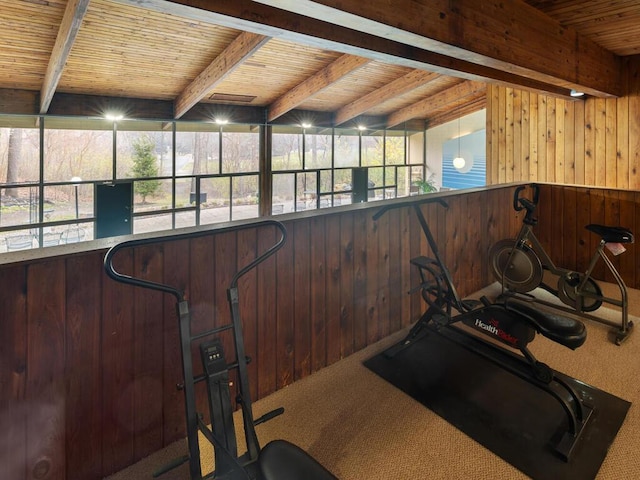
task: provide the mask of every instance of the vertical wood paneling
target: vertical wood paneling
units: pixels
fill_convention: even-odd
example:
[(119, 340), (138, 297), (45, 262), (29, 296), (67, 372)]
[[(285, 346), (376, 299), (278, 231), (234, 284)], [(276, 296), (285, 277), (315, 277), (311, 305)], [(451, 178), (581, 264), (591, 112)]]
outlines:
[(575, 267), (568, 263), (564, 264), (569, 268), (574, 268), (578, 271), (585, 272), (589, 265), (589, 260), (583, 252), (590, 249), (590, 239), (591, 233), (584, 227), (590, 223), (590, 203), (589, 190), (585, 188), (578, 188), (576, 191), (576, 222), (575, 226), (576, 244), (577, 246)]
[(564, 116), (563, 120), (564, 126), (564, 143), (563, 150), (564, 172), (564, 177), (563, 181), (570, 184), (574, 184), (576, 175), (575, 172), (576, 145), (575, 130), (575, 102), (568, 102), (564, 102)]
[(573, 182), (580, 185), (585, 185), (585, 119), (585, 102), (580, 101), (578, 102), (574, 102), (574, 121), (572, 127), (574, 134), (574, 170), (575, 176)]
[[(631, 230), (635, 234), (640, 233), (640, 221), (638, 221), (638, 214), (639, 210), (636, 204), (635, 199), (635, 192), (621, 191), (618, 192), (619, 200), (619, 220), (618, 225)], [(633, 250), (629, 251), (629, 249), (633, 249), (635, 245), (624, 245), (628, 250), (619, 257), (618, 270), (624, 281), (629, 285), (637, 285), (638, 268), (634, 258)]]
[[(596, 190), (590, 192), (590, 223), (602, 224), (606, 224), (605, 213), (605, 190)], [(589, 247), (587, 251), (590, 253), (595, 250), (600, 240), (597, 235), (589, 232)], [(600, 262), (593, 271), (594, 278), (603, 278), (604, 266)]]
[(368, 218), (364, 215), (358, 215), (354, 221), (354, 285), (353, 290), (354, 300), (354, 340), (355, 348), (359, 349), (368, 343), (368, 331), (367, 326), (369, 322), (367, 311), (367, 288), (369, 252), (367, 238), (369, 233), (368, 228)]
[(341, 244), (336, 240), (340, 238), (340, 215), (336, 215), (327, 218), (326, 223), (325, 240), (327, 260), (327, 311), (327, 366), (338, 360), (340, 357), (341, 319), (340, 289), (341, 267), (340, 263), (341, 255)]
[(446, 257), (446, 264), (453, 278), (455, 285), (462, 286), (463, 274), (462, 270), (463, 260), (460, 252), (462, 252), (461, 246), (463, 245), (461, 217), (462, 219), (462, 201), (450, 202), (447, 209), (441, 209), (444, 214), (444, 222), (442, 222), (446, 227), (444, 236), (441, 235), (438, 240), (440, 249), (442, 245), (445, 245)]
[[(257, 280), (257, 271), (253, 269), (241, 277), (238, 284), (240, 318), (242, 322), (243, 336), (245, 348), (245, 353), (251, 360), (248, 365), (250, 393), (251, 398), (256, 398), (258, 391), (258, 365), (255, 359), (257, 358), (258, 328), (257, 293), (259, 288)], [(237, 237), (237, 266), (238, 270), (252, 262), (261, 252), (257, 250), (257, 240), (258, 230), (254, 229), (238, 230)]]
[[(625, 63), (628, 94), (619, 98), (600, 98), (588, 97), (578, 100), (566, 100), (518, 90), (508, 87), (492, 86), (488, 91), (487, 114), (487, 184), (494, 184), (515, 181), (532, 181), (638, 190), (640, 186), (640, 56), (629, 57)], [(528, 159), (529, 168), (525, 167)]]
[(520, 140), (521, 144), (520, 149), (520, 155), (522, 159), (521, 175), (516, 176), (516, 178), (529, 179), (531, 164), (531, 145), (529, 133), (531, 128), (530, 105), (530, 100), (531, 94), (527, 91), (523, 91), (521, 94), (522, 116), (520, 130)]
[(514, 158), (515, 147), (514, 142), (514, 88), (506, 88), (505, 105), (505, 124), (504, 128), (505, 148), (505, 182), (509, 183), (514, 181), (514, 166), (515, 162), (520, 160)]
[[(387, 243), (385, 247), (388, 258), (388, 275), (385, 286), (388, 298), (388, 310), (385, 315), (388, 319), (388, 331), (393, 332), (397, 331), (402, 327), (403, 301), (407, 291), (397, 286), (403, 286), (403, 273), (402, 265), (409, 262), (403, 255), (405, 248), (405, 236), (400, 233), (402, 228), (401, 223), (402, 211), (396, 211), (388, 217), (389, 225)], [(390, 248), (389, 243), (397, 238), (399, 234), (399, 242), (395, 244), (395, 248)], [(358, 350), (363, 346), (356, 345)], [(390, 312), (396, 312), (394, 315)]]
[(547, 104), (548, 98), (542, 95), (538, 95), (538, 102), (537, 133), (538, 166), (536, 174), (536, 180), (540, 181), (547, 178), (546, 168), (547, 158)]
[(367, 236), (370, 240), (367, 243), (367, 263), (369, 267), (369, 271), (367, 276), (366, 293), (364, 299), (356, 299), (356, 301), (360, 301), (364, 300), (366, 308), (366, 330), (368, 343), (373, 343), (381, 338), (380, 323), (380, 313), (377, 305), (378, 287), (376, 279), (372, 273), (378, 265), (380, 255), (378, 241), (377, 242), (378, 231), (384, 228), (384, 222), (388, 220), (388, 213), (375, 222), (369, 215), (366, 219), (367, 231)]
[[(539, 103), (538, 94), (530, 93), (529, 104), (529, 136), (528, 134), (529, 142), (529, 152), (530, 156), (529, 169), (529, 174), (527, 179), (532, 181), (538, 178), (537, 178), (539, 158), (539, 147), (538, 118), (539, 120), (538, 107)], [(490, 159), (487, 163), (494, 163)]]
[(595, 150), (594, 154), (595, 168), (595, 186), (606, 186), (607, 171), (606, 142), (606, 100), (598, 98), (595, 101)]
[(288, 224), (289, 237), (288, 241), (276, 254), (276, 266), (277, 276), (276, 280), (277, 290), (277, 311), (276, 316), (277, 320), (276, 359), (276, 388), (281, 388), (289, 384), (294, 380), (295, 326), (294, 284), (295, 278), (293, 261), (295, 240), (292, 229)]
[[(541, 223), (552, 225), (550, 229), (542, 229), (538, 228), (534, 231), (542, 244), (546, 246), (546, 251), (556, 263), (559, 259), (554, 257), (554, 250), (551, 244), (557, 244), (559, 238), (554, 236), (554, 232), (558, 232), (557, 228), (562, 225), (561, 219), (563, 210), (561, 205), (554, 204), (553, 191), (550, 185), (540, 185), (539, 189), (539, 203), (536, 214), (538, 221), (538, 226)], [(519, 217), (520, 224), (521, 223), (526, 211), (521, 211)], [(557, 210), (553, 209), (554, 205), (557, 206)]]
[(556, 138), (555, 147), (555, 181), (560, 183), (565, 182), (565, 136), (566, 102), (562, 100), (556, 100), (555, 121)]
[[(512, 91), (512, 106), (507, 105), (513, 110), (513, 119), (510, 123), (512, 132), (513, 142), (513, 147), (512, 152), (513, 160), (512, 179), (517, 179), (522, 178), (523, 173), (525, 170), (523, 166), (522, 143), (522, 123), (523, 109), (521, 91), (514, 89)], [(507, 134), (507, 141), (509, 144), (509, 137)]]
[(339, 341), (340, 347), (340, 358), (343, 358), (353, 353), (354, 349), (354, 302), (358, 300), (354, 298), (353, 294), (354, 274), (354, 246), (353, 242), (354, 220), (354, 216), (351, 212), (340, 216), (340, 238), (339, 240), (341, 253), (340, 266), (340, 329), (341, 333)]
[[(619, 192), (612, 190), (608, 190), (605, 195), (605, 202), (604, 206), (605, 210), (604, 215), (604, 224), (617, 226), (620, 225), (620, 201)], [(609, 282), (615, 282), (615, 278), (608, 270), (602, 269), (605, 273), (603, 279)], [(619, 270), (620, 266), (619, 257), (611, 256), (611, 260), (617, 270)]]
[[(182, 356), (179, 335), (179, 324), (177, 313), (176, 298), (170, 295), (163, 295), (163, 347), (162, 351), (163, 381), (163, 443), (166, 445), (186, 435), (185, 418), (185, 412), (182, 392), (176, 386), (183, 383)], [(189, 270), (190, 246), (187, 240), (163, 243), (163, 260), (164, 282), (183, 291), (187, 290)], [(113, 281), (108, 278), (104, 281)]]
[(552, 182), (556, 182), (556, 143), (557, 133), (556, 126), (557, 122), (556, 113), (556, 104), (557, 100), (554, 98), (548, 98), (546, 104), (546, 128), (545, 137), (546, 159), (546, 178)]
[[(134, 391), (133, 387), (134, 377), (133, 365), (134, 345), (134, 293), (131, 287), (111, 281), (103, 283), (103, 316), (101, 336), (102, 343), (103, 391), (103, 428), (102, 432), (104, 474), (108, 474), (121, 469), (130, 464), (134, 459), (134, 435), (132, 426), (134, 422)], [(127, 250), (112, 261), (117, 272), (133, 272), (133, 252)]]
[(309, 248), (310, 228), (309, 221), (297, 222), (293, 225), (294, 235), (294, 293), (294, 309), (295, 313), (294, 338), (295, 345), (294, 358), (294, 379), (300, 379), (309, 375), (311, 371), (311, 329), (309, 305), (310, 289), (310, 253)]
[(66, 478), (65, 448), (66, 440), (65, 397), (66, 393), (64, 372), (65, 368), (65, 272), (62, 261), (47, 261), (40, 263), (34, 263), (28, 267), (27, 280), (29, 287), (27, 293), (27, 376), (25, 401), (33, 407), (27, 417), (27, 466), (28, 478), (42, 476), (43, 472), (49, 471), (48, 478), (55, 480)]
[[(102, 256), (96, 253), (87, 257), (70, 257), (65, 261), (66, 307), (65, 357), (67, 382), (66, 410), (67, 432), (67, 469), (79, 478), (99, 478), (102, 474), (102, 436), (95, 433), (101, 431), (103, 426), (102, 384), (101, 377), (102, 370), (100, 341), (101, 337), (100, 322), (86, 320), (100, 318), (102, 307), (101, 293), (103, 279)], [(151, 411), (163, 405), (154, 398), (150, 407)], [(162, 355), (162, 344), (158, 353)]]
[[(197, 335), (211, 329), (228, 323), (229, 317), (226, 312), (227, 307), (225, 290), (229, 283), (229, 278), (225, 269), (225, 261), (228, 262), (231, 253), (225, 250), (225, 241), (227, 234), (215, 237), (201, 237), (191, 240), (189, 252), (189, 284), (186, 296), (189, 303), (191, 322), (191, 335)], [(196, 388), (196, 397), (197, 411), (202, 412), (206, 423), (210, 422), (207, 404), (206, 389), (204, 383), (200, 383)], [(191, 355), (194, 375), (199, 375), (203, 373), (202, 363), (200, 359), (199, 342), (191, 342)], [(227, 336), (223, 336), (222, 344), (227, 361), (231, 361), (230, 354), (232, 350)], [(218, 261), (222, 262), (219, 266)]]
[(507, 143), (506, 139), (507, 103), (507, 89), (501, 89), (498, 90), (498, 127), (497, 131), (498, 155), (498, 183), (507, 183), (507, 162), (512, 161), (508, 156), (506, 147)]
[[(272, 256), (257, 267), (258, 284), (257, 299), (258, 320), (257, 327), (257, 362), (260, 367), (258, 371), (258, 393), (257, 398), (261, 398), (274, 392), (277, 388), (277, 380), (276, 376), (277, 368), (276, 350), (277, 346), (277, 318), (276, 307), (277, 303), (276, 266), (276, 257)], [(258, 237), (258, 251), (262, 253), (276, 243), (278, 237), (275, 228), (271, 229), (262, 229)], [(283, 284), (282, 288), (287, 288)]]
[(326, 326), (326, 280), (327, 268), (324, 233), (325, 229), (325, 217), (314, 217), (311, 221), (310, 239), (311, 243), (311, 263), (310, 318), (312, 327), (311, 346), (311, 371), (315, 372), (326, 366), (327, 333)]
[[(487, 126), (486, 130), (488, 133), (486, 141), (486, 159), (499, 159), (498, 130), (499, 115), (498, 96), (500, 89), (494, 85), (487, 85), (487, 106), (486, 112)], [(498, 173), (498, 166), (497, 162), (493, 162), (487, 161), (486, 166), (487, 184), (496, 184), (499, 182)]]
[(482, 241), (483, 236), (482, 231), (481, 221), (485, 195), (482, 193), (478, 193), (466, 197), (466, 207), (463, 211), (464, 213), (462, 229), (465, 236), (464, 243), (463, 241), (465, 255), (466, 285), (465, 293), (472, 293), (474, 285), (483, 284), (482, 265), (486, 256), (487, 250)]
[[(238, 255), (238, 232), (227, 232), (214, 237), (213, 250), (215, 269), (202, 271), (202, 275), (204, 288), (200, 290), (202, 297), (198, 297), (197, 303), (204, 307), (202, 313), (204, 313), (203, 324), (208, 328), (214, 326), (218, 327), (231, 324), (232, 320), (231, 313), (228, 301), (229, 295), (228, 291), (234, 276), (240, 269), (237, 263)], [(226, 331), (220, 335), (228, 363), (236, 360), (233, 335), (231, 331)], [(236, 397), (237, 389), (237, 370), (232, 370), (229, 375), (230, 383), (230, 394), (232, 399)], [(202, 363), (199, 352), (195, 363), (202, 369)], [(213, 305), (211, 305), (211, 294), (213, 290)], [(240, 285), (238, 285), (238, 294), (240, 294)], [(203, 394), (203, 403), (207, 401)], [(242, 316), (242, 310), (238, 313)]]
[[(380, 337), (383, 338), (389, 335), (390, 331), (389, 312), (389, 303), (390, 255), (390, 230), (391, 220), (395, 215), (386, 215), (378, 221), (379, 223), (377, 232), (378, 248), (378, 252), (375, 278), (377, 279), (378, 291), (376, 297), (376, 307), (378, 311), (379, 327)], [(395, 283), (392, 288), (397, 288)]]
[[(402, 210), (403, 214), (403, 221), (407, 231), (407, 238), (403, 243), (406, 248), (406, 255), (407, 261), (403, 263), (404, 272), (406, 276), (408, 269), (408, 282), (402, 292), (409, 292), (411, 288), (419, 283), (419, 275), (416, 268), (411, 266), (408, 262), (409, 260), (420, 253), (427, 254), (427, 250), (421, 247), (424, 240), (424, 236), (421, 231), (420, 227), (415, 220), (415, 214), (412, 208), (406, 208)], [(418, 318), (417, 313), (422, 309), (422, 302), (419, 295), (407, 295), (408, 299), (407, 310), (402, 318), (402, 322), (403, 326), (407, 326)]]
[[(163, 389), (162, 378), (162, 349), (163, 345), (162, 328), (163, 324), (162, 293), (134, 288), (134, 347), (133, 351), (134, 373), (134, 431), (139, 432), (134, 439), (134, 458), (144, 457), (162, 448), (162, 405), (155, 400), (162, 396)], [(161, 245), (138, 248), (134, 253), (134, 276), (161, 283), (164, 277), (163, 266), (163, 258)]]
[(628, 127), (629, 135), (629, 188), (633, 190), (640, 190), (640, 113), (640, 75), (640, 61), (636, 55), (636, 60), (631, 65), (629, 75), (629, 129)]
[[(544, 208), (538, 210), (539, 216), (550, 217), (552, 224), (552, 232), (556, 232), (561, 230), (565, 223), (569, 222), (571, 216), (568, 211), (568, 206), (564, 204), (563, 190), (551, 189), (551, 202), (546, 202)], [(555, 259), (556, 264), (561, 265), (561, 261), (564, 253), (564, 238), (552, 233), (550, 240), (550, 246), (549, 253), (551, 258)]]
[(617, 150), (616, 146), (617, 142), (617, 99), (610, 98), (605, 100), (605, 161), (606, 169), (605, 186), (614, 188), (617, 186), (618, 178), (618, 170)]
[(585, 172), (584, 179), (585, 185), (596, 185), (596, 170), (595, 166), (596, 150), (596, 116), (595, 101), (587, 101), (585, 104), (585, 163), (584, 168)]
[(615, 138), (617, 148), (615, 153), (616, 163), (616, 173), (617, 177), (611, 186), (623, 189), (629, 189), (629, 169), (630, 165), (629, 148), (629, 97), (622, 97), (616, 102), (617, 109), (617, 113), (615, 129), (616, 139)]
[(23, 264), (3, 268), (0, 272), (0, 280), (2, 284), (0, 291), (0, 302), (3, 318), (0, 322), (0, 428), (2, 432), (0, 436), (0, 478), (22, 480), (26, 479), (26, 458), (27, 446), (26, 423), (27, 415), (31, 413), (25, 401), (27, 366), (27, 287), (26, 268)]
[(563, 217), (562, 221), (564, 233), (558, 240), (562, 245), (562, 250), (561, 254), (558, 258), (561, 265), (565, 264), (575, 265), (577, 257), (577, 248), (578, 244), (577, 237), (577, 200), (575, 188), (567, 188), (558, 192), (562, 197), (562, 205)]

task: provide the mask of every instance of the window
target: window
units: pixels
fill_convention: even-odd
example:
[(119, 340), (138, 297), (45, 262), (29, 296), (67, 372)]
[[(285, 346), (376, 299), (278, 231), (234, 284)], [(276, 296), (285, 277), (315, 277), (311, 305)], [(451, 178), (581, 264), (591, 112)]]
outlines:
[[(109, 120), (101, 118), (0, 116), (0, 252), (43, 247), (94, 239), (96, 185), (117, 181), (133, 180), (133, 233), (141, 233), (259, 217), (260, 206), (262, 126), (181, 121)], [(369, 181), (369, 200), (409, 195), (412, 180), (424, 175), (424, 132), (321, 128), (308, 126), (273, 126), (271, 143), (272, 179), (272, 212), (282, 213), (333, 207), (352, 203), (352, 168), (366, 167)]]
[[(428, 176), (438, 188), (455, 189), (486, 185), (486, 111), (482, 110), (453, 121), (435, 127), (426, 131), (428, 148), (426, 153)], [(465, 164), (456, 168), (453, 164), (453, 159), (459, 156), (465, 159)]]
[(74, 178), (79, 178), (86, 181), (93, 181), (113, 178), (113, 128), (111, 123), (103, 120), (73, 120), (58, 118), (44, 118), (44, 181), (48, 183), (57, 182), (67, 182)]

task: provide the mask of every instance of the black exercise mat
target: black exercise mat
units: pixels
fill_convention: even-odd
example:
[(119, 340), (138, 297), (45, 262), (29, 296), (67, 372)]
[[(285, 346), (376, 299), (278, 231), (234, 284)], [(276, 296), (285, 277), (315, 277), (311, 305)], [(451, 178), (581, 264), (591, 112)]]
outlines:
[(475, 337), (453, 328), (445, 328), (442, 334), (428, 330), (426, 335), (388, 359), (384, 352), (364, 362), (365, 366), (430, 409), (463, 432), (533, 479), (552, 479), (593, 480), (624, 420), (631, 403), (558, 372), (556, 376), (564, 380), (587, 399), (594, 410), (569, 461), (565, 461), (554, 451), (553, 441), (558, 438), (558, 432), (566, 431), (567, 417), (559, 402), (549, 394), (465, 347), (470, 343), (477, 344)]

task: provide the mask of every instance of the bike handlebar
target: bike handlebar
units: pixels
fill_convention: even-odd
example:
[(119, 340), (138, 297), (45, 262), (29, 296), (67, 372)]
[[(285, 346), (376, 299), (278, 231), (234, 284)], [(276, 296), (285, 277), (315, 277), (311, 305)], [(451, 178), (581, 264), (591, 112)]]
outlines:
[(429, 199), (416, 200), (412, 200), (401, 202), (391, 204), (383, 207), (377, 212), (373, 215), (372, 219), (377, 220), (385, 213), (389, 210), (410, 206), (420, 205), (426, 203), (431, 203), (435, 202), (441, 204), (443, 207), (448, 208), (448, 204), (444, 200), (440, 198), (427, 198)]
[(528, 199), (520, 196), (520, 193), (528, 187), (525, 185), (519, 186), (515, 189), (513, 203), (513, 207), (516, 212), (523, 211), (521, 210), (526, 209), (529, 214), (534, 212), (537, 206), (539, 197), (539, 186), (535, 184), (531, 184), (530, 186), (533, 190), (533, 200), (531, 201)]
[(236, 286), (239, 278), (280, 249), (286, 241), (286, 229), (281, 222), (269, 219), (244, 225), (238, 225), (213, 231), (209, 230), (193, 233), (178, 234), (155, 238), (129, 240), (115, 245), (109, 249), (105, 255), (103, 263), (106, 274), (117, 282), (168, 293), (174, 296), (178, 302), (183, 301), (183, 293), (179, 288), (172, 286), (121, 273), (115, 270), (113, 259), (116, 253), (124, 248), (128, 248), (147, 245), (162, 242), (174, 241), (183, 239), (253, 228), (259, 228), (263, 226), (274, 226), (280, 231), (280, 238), (273, 245), (236, 273), (233, 278), (231, 284), (232, 288)]

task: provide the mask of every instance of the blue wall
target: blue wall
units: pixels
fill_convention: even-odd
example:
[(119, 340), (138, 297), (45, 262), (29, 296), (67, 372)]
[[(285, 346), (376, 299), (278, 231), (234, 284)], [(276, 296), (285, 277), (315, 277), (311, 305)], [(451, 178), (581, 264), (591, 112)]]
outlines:
[[(447, 141), (443, 145), (443, 175), (442, 186), (447, 188), (460, 189), (486, 185), (486, 130), (483, 129), (468, 135), (460, 137), (460, 148), (457, 138)], [(473, 165), (470, 170), (464, 173), (458, 171), (453, 165), (453, 160), (458, 154), (458, 147), (462, 156), (468, 161), (473, 157)]]

